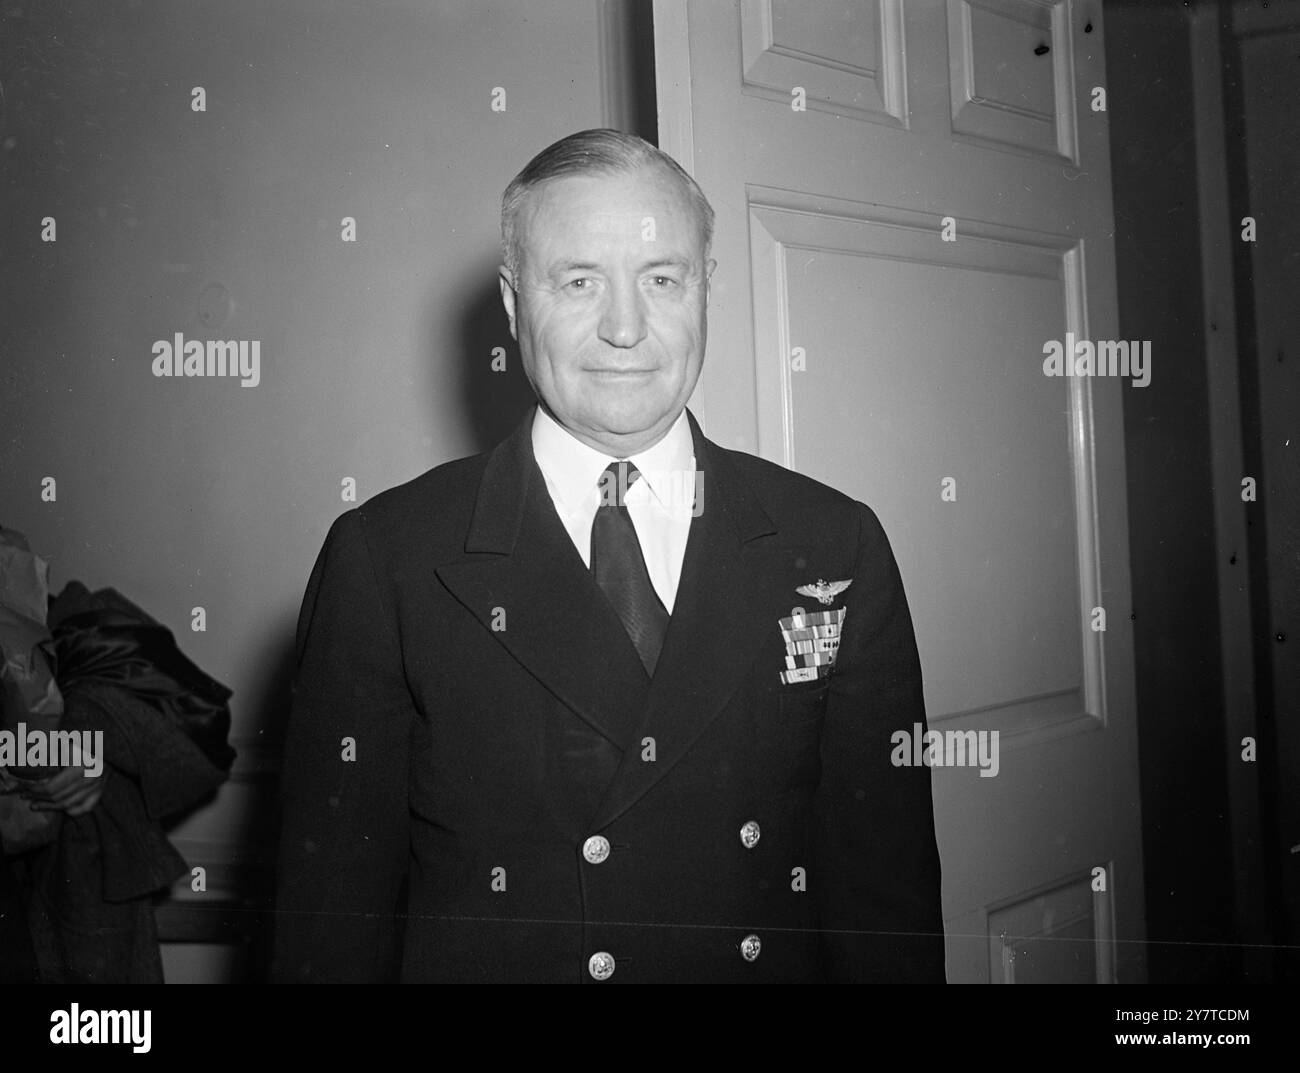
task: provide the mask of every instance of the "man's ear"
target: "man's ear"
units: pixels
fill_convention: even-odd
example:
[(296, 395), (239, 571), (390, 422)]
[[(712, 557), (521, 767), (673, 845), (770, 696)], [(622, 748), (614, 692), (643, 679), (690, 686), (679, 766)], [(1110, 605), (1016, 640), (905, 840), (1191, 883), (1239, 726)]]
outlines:
[(499, 283), (502, 300), (508, 319), (510, 331), (513, 338), (518, 339), (516, 324), (516, 293), (514, 289), (512, 274), (507, 266), (501, 265), (499, 269)]
[(706, 306), (709, 299), (711, 287), (711, 278), (716, 268), (717, 264), (716, 259), (709, 259), (706, 263)]

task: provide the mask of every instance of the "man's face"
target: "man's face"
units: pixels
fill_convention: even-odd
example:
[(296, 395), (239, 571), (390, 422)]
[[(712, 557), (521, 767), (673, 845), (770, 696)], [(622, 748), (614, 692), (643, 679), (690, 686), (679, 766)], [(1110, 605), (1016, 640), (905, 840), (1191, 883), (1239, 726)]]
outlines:
[(507, 268), (501, 271), (501, 294), (529, 381), (548, 411), (577, 438), (608, 454), (625, 456), (658, 442), (681, 412), (699, 376), (705, 348), (707, 289), (713, 262), (706, 262), (701, 229), (685, 191), (667, 171), (653, 166), (622, 175), (573, 176), (550, 181), (532, 191), (519, 211), (520, 265), (514, 288)]

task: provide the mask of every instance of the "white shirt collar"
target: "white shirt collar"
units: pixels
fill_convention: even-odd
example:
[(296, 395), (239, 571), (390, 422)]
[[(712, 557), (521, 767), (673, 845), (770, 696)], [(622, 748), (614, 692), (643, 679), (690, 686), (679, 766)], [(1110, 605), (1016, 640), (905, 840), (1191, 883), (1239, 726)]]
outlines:
[[(596, 450), (579, 440), (560, 425), (538, 405), (530, 433), (535, 457), (544, 474), (552, 484), (554, 493), (570, 508), (577, 507), (589, 499), (593, 503), (599, 499), (599, 481), (602, 473), (615, 458)], [(674, 490), (671, 482), (684, 480), (695, 469), (693, 441), (684, 408), (664, 437), (651, 447), (629, 458), (641, 473), (647, 487), (667, 507)]]

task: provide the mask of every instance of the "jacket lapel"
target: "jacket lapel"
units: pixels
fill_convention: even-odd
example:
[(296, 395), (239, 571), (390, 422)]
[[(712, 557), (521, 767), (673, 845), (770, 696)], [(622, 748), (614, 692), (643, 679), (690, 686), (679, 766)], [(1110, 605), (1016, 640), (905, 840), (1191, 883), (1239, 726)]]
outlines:
[[(693, 416), (688, 412), (697, 463), (702, 473), (702, 510), (692, 521), (674, 608), (641, 723), (595, 815), (591, 829), (598, 830), (615, 820), (670, 771), (722, 710), (743, 681), (766, 632), (773, 627), (763, 612), (764, 590), (754, 579), (765, 575), (763, 564), (773, 542), (762, 540), (777, 530), (723, 450), (704, 438)], [(648, 736), (655, 740), (655, 763), (641, 760), (641, 742)]]
[(531, 449), (531, 410), (515, 432), (491, 453), (482, 477), (465, 547), (467, 559), (438, 567), (437, 574), (450, 591), (523, 666), (592, 727), (621, 748), (631, 742), (642, 718), (649, 684), (635, 649), (615, 612), (584, 565), (555, 510)]

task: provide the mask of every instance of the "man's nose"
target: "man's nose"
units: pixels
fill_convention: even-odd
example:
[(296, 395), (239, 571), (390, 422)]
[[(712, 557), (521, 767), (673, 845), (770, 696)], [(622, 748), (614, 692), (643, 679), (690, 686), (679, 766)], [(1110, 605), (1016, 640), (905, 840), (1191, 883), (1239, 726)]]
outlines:
[(599, 338), (613, 346), (623, 348), (636, 347), (646, 336), (646, 319), (642, 298), (635, 286), (618, 285), (610, 288), (602, 313), (598, 329)]

